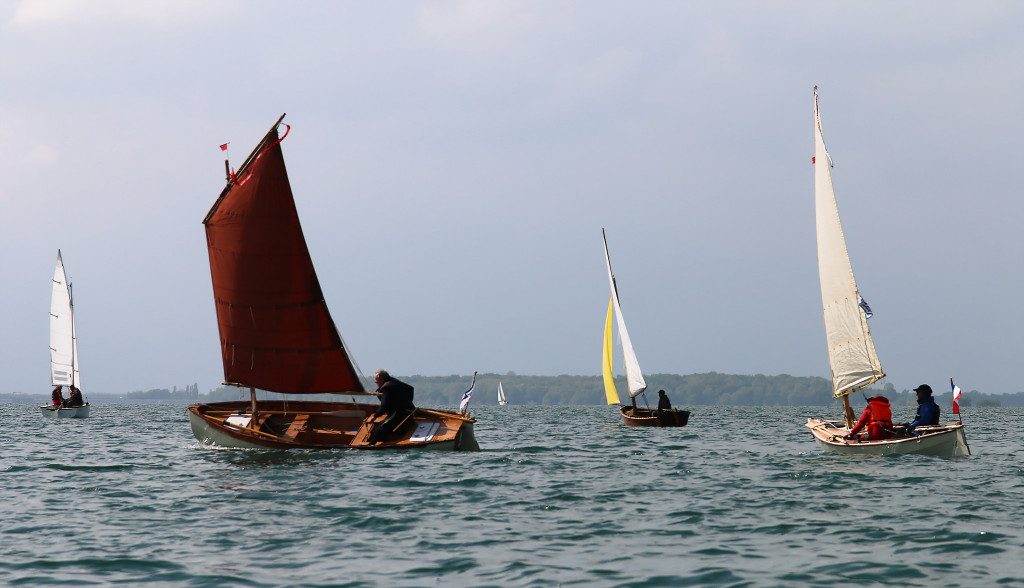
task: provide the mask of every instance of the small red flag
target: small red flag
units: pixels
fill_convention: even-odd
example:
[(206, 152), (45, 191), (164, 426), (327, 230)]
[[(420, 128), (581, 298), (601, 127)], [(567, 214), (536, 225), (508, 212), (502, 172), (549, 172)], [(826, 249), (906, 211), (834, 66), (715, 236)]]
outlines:
[(816, 163), (816, 157), (812, 156), (812, 164)]
[(226, 151), (228, 147), (228, 144), (226, 143), (219, 146), (222, 151)]

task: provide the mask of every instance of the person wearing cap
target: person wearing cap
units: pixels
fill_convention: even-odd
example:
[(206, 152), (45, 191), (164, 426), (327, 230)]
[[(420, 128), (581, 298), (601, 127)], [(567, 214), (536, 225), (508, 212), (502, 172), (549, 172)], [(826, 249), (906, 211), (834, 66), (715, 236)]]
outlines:
[(929, 385), (923, 384), (914, 389), (917, 395), (918, 409), (916, 415), (915, 420), (908, 425), (906, 429), (907, 434), (912, 434), (915, 428), (921, 426), (934, 426), (939, 424), (940, 414), (940, 408), (935, 402), (932, 396), (933, 392)]
[(893, 427), (890, 404), (886, 397), (878, 395), (868, 399), (868, 404), (855, 426), (844, 438), (849, 440), (856, 439), (859, 432), (867, 428), (867, 440), (883, 440), (891, 437)]
[(658, 390), (658, 411), (666, 410), (670, 410), (672, 409), (670, 401), (666, 394), (665, 390)]

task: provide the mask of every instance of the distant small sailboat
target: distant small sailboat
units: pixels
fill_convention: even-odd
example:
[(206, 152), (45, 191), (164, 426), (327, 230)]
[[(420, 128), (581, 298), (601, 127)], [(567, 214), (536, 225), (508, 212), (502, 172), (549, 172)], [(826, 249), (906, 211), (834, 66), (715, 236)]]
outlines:
[[(603, 228), (602, 231), (608, 274), (611, 290), (611, 296), (605, 324), (602, 369), (604, 385), (608, 404), (619, 404), (624, 423), (629, 426), (658, 427), (681, 427), (687, 424), (690, 413), (684, 410), (676, 409), (659, 410), (636, 406), (636, 397), (646, 390), (647, 385), (642, 373), (625, 324), (620, 307), (615, 278), (611, 266), (606, 236)], [(612, 367), (613, 345), (613, 314), (617, 325), (624, 361), (631, 406), (621, 405), (615, 384)]]
[[(54, 387), (61, 386), (81, 390), (78, 350), (74, 316), (74, 308), (71, 284), (68, 281), (59, 249), (52, 284), (50, 318), (50, 347), (51, 383)], [(70, 406), (44, 405), (40, 407), (42, 415), (59, 418), (85, 418), (89, 416), (90, 408), (88, 402), (80, 406)]]
[(508, 403), (503, 390), (501, 382), (499, 380), (497, 393), (498, 403), (501, 406), (507, 405)]
[(845, 438), (856, 424), (848, 395), (885, 377), (867, 323), (868, 309), (858, 291), (840, 219), (829, 167), (831, 162), (824, 144), (818, 107), (817, 86), (814, 91), (815, 153), (814, 157), (816, 226), (819, 274), (824, 314), (824, 320), (832, 376), (833, 398), (843, 398), (845, 422), (810, 417), (806, 424), (816, 441), (826, 449), (843, 454), (922, 454), (952, 457), (970, 455), (962, 423), (924, 427), (919, 427), (920, 435), (866, 441)]

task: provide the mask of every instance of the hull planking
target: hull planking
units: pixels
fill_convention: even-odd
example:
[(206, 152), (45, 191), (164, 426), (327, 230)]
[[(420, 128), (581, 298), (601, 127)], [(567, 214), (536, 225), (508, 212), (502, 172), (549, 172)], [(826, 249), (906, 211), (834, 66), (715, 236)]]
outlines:
[(375, 425), (369, 419), (378, 405), (349, 402), (261, 401), (258, 405), (254, 424), (249, 401), (189, 405), (186, 409), (194, 436), (203, 443), (234, 448), (279, 449), (305, 448), (322, 449), (352, 448), (357, 449), (423, 449), (457, 451), (475, 451), (480, 449), (473, 432), (474, 420), (457, 412), (417, 409), (413, 416), (413, 422), (401, 428), (401, 433), (394, 433), (381, 443), (372, 446), (368, 441)]
[(959, 423), (929, 427), (920, 427), (922, 435), (875, 441), (865, 441), (847, 440), (842, 437), (850, 432), (841, 422), (814, 418), (809, 418), (806, 424), (815, 440), (826, 450), (845, 455), (875, 455), (914, 454), (947, 457), (963, 457), (971, 455), (967, 443), (963, 425)]

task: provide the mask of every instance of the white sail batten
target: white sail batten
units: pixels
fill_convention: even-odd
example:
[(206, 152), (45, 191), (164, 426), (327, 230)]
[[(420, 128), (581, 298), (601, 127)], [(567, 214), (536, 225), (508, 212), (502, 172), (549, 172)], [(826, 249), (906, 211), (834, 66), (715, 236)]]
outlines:
[(71, 291), (67, 281), (60, 251), (59, 250), (52, 284), (50, 320), (51, 385), (55, 385), (81, 387)]
[(611, 303), (614, 309), (619, 336), (623, 353), (628, 388), (630, 397), (635, 397), (644, 391), (647, 387), (634, 350), (623, 318), (614, 277), (611, 266), (606, 238), (602, 230), (610, 286), (612, 299)]
[(814, 163), (817, 248), (819, 273), (826, 335), (833, 382), (833, 396), (837, 398), (869, 385), (884, 376), (864, 313), (859, 303), (860, 299), (840, 219), (830, 172), (830, 159), (824, 145), (819, 113), (816, 87), (814, 97), (815, 131), (815, 148)]

